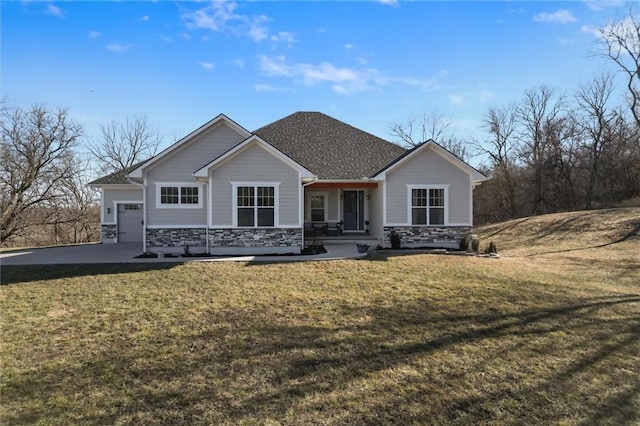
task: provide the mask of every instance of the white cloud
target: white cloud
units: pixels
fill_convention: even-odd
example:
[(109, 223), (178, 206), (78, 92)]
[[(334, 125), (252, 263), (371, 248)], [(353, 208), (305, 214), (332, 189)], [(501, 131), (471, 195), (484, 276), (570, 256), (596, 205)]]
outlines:
[(353, 44), (347, 43), (344, 46), (344, 47), (346, 50), (350, 50), (354, 48), (355, 46)]
[(212, 70), (215, 68), (215, 64), (210, 62), (200, 61), (198, 63), (203, 69), (208, 70)]
[(492, 100), (496, 97), (495, 93), (492, 92), (486, 88), (481, 87), (479, 93), (480, 102), (485, 103)]
[(293, 33), (281, 31), (276, 34), (277, 35), (271, 35), (270, 40), (275, 43), (286, 43), (290, 48), (293, 43), (297, 42), (297, 41), (294, 34)]
[(147, 15), (143, 15), (145, 16), (142, 16), (138, 19), (142, 22), (148, 22), (150, 19), (151, 18)]
[(65, 12), (59, 7), (51, 3), (48, 3), (46, 7), (45, 13), (49, 15), (55, 16), (60, 18), (64, 18), (65, 16)]
[(178, 37), (186, 41), (190, 40), (192, 38), (190, 34), (186, 33), (182, 33), (178, 34)]
[(621, 0), (599, 0), (595, 1), (587, 0), (585, 2), (590, 9), (596, 12), (604, 11), (607, 8), (613, 8), (618, 7), (626, 3)]
[(533, 20), (537, 22), (552, 23), (558, 23), (565, 24), (577, 21), (577, 18), (569, 11), (565, 9), (560, 9), (552, 13), (543, 12), (533, 16)]
[(324, 61), (318, 64), (296, 63), (288, 63), (285, 56), (274, 56), (258, 55), (259, 68), (263, 75), (270, 77), (281, 77), (293, 79), (294, 84), (299, 84), (309, 87), (325, 84), (329, 84), (333, 91), (340, 94), (350, 94), (365, 91), (374, 91), (395, 83), (419, 87), (424, 90), (430, 90), (436, 87), (437, 83), (447, 72), (441, 71), (436, 76), (427, 78), (403, 77), (391, 77), (385, 76), (379, 71), (373, 68), (357, 68), (339, 67), (329, 62)]
[(184, 13), (181, 18), (189, 30), (204, 29), (225, 34), (229, 33), (238, 36), (246, 36), (256, 42), (262, 41), (268, 38), (269, 31), (265, 24), (271, 19), (264, 15), (247, 15), (236, 13), (238, 6), (237, 2), (216, 0), (202, 8)]
[(399, 0), (378, 0), (378, 2), (382, 4), (387, 5), (394, 7), (399, 7), (400, 3)]
[(132, 46), (131, 44), (126, 44), (112, 43), (105, 46), (107, 50), (118, 53), (123, 53), (128, 51)]
[(237, 67), (240, 68), (244, 68), (245, 64), (243, 60), (239, 59), (234, 59), (233, 61), (232, 59), (232, 64)]
[(102, 35), (102, 33), (98, 31), (90, 31), (88, 34), (88, 38), (93, 39), (97, 39), (101, 37)]

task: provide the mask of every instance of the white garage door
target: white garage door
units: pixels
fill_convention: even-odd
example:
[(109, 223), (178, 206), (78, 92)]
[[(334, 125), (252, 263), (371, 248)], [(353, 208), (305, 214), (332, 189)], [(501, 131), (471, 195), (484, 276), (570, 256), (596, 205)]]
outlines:
[(118, 217), (117, 221), (118, 225), (118, 242), (142, 242), (143, 238), (143, 208), (142, 204), (118, 204)]

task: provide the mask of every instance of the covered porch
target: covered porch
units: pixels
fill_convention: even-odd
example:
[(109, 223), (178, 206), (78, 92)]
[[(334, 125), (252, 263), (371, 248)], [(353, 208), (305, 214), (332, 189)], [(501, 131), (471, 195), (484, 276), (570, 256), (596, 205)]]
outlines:
[(304, 233), (306, 238), (320, 237), (324, 240), (375, 240), (381, 236), (382, 228), (382, 214), (381, 201), (378, 182), (366, 181), (320, 181), (311, 183), (304, 186)]

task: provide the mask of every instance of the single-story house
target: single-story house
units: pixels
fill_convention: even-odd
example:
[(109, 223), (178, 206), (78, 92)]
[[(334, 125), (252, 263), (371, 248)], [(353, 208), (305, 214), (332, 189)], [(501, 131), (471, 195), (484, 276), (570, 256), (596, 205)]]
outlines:
[(319, 112), (297, 112), (251, 132), (224, 115), (219, 115), (152, 158), (122, 171), (102, 177), (89, 184), (101, 191), (101, 243), (139, 242), (143, 251), (181, 252), (188, 245), (191, 251), (224, 254), (299, 253), (309, 242), (310, 231), (331, 235), (366, 235), (382, 246), (390, 246), (390, 234), (399, 234), (403, 246), (457, 247), (461, 238), (472, 229), (473, 188), (488, 178), (432, 140), (408, 150)]

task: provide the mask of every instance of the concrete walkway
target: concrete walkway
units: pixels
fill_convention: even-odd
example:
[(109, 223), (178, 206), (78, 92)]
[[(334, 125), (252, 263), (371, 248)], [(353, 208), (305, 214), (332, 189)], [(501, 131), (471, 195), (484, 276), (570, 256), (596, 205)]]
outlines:
[(367, 253), (358, 253), (357, 249), (355, 244), (324, 244), (327, 253), (315, 255), (256, 256), (184, 258), (180, 257), (159, 259), (155, 258), (138, 259), (134, 257), (143, 253), (140, 243), (121, 243), (119, 244), (91, 244), (44, 248), (27, 249), (4, 252), (0, 252), (0, 266), (15, 265), (38, 265), (116, 263), (154, 263), (171, 262), (175, 263), (196, 262), (216, 262), (225, 261), (248, 262), (263, 262), (268, 263), (328, 260), (361, 258), (367, 256)]

